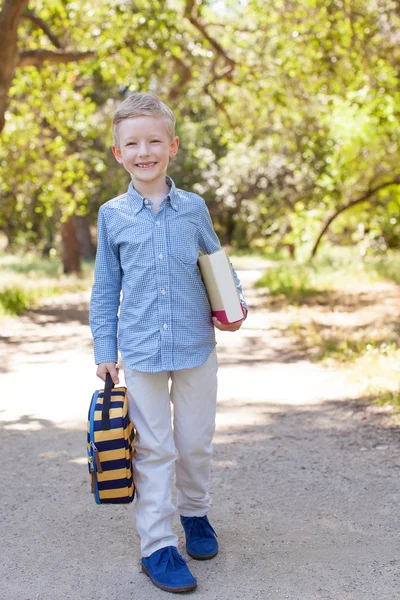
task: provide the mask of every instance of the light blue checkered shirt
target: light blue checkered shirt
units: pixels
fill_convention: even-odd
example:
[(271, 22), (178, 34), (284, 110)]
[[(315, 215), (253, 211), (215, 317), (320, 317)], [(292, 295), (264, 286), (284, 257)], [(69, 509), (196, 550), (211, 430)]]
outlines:
[[(95, 276), (90, 305), (90, 323), (94, 341), (95, 362), (118, 362), (117, 343), (126, 368), (147, 372), (156, 372), (191, 368), (204, 364), (216, 344), (210, 305), (197, 263), (199, 251), (209, 254), (220, 248), (205, 201), (198, 195), (177, 189), (171, 178), (166, 178), (171, 191), (162, 202), (158, 214), (153, 213), (151, 201), (141, 196), (131, 182), (126, 193), (105, 203), (99, 210), (98, 223), (98, 245), (95, 268)], [(243, 306), (247, 309), (240, 282), (234, 272), (235, 279)]]

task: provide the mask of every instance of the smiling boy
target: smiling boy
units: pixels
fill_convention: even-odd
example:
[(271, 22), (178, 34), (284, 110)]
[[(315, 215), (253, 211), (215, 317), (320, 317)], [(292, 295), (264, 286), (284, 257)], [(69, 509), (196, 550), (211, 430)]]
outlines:
[[(133, 93), (117, 108), (113, 121), (114, 144), (112, 150), (116, 159), (129, 172), (131, 179), (127, 193), (104, 204), (99, 210), (98, 229), (98, 246), (90, 308), (90, 318), (98, 376), (104, 380), (108, 371), (115, 384), (119, 383), (117, 363), (119, 346), (122, 356), (129, 403), (129, 413), (138, 435), (133, 463), (136, 492), (136, 524), (141, 539), (142, 569), (157, 587), (172, 592), (187, 592), (196, 588), (197, 583), (177, 549), (177, 538), (172, 529), (175, 507), (172, 501), (171, 479), (175, 465), (178, 507), (186, 538), (186, 550), (191, 557), (200, 560), (212, 559), (219, 552), (216, 536), (207, 516), (210, 507), (209, 486), (213, 435), (215, 428), (217, 385), (217, 362), (214, 326), (223, 331), (237, 331), (243, 323), (223, 324), (211, 316), (211, 309), (197, 263), (199, 251), (209, 254), (220, 248), (206, 204), (200, 196), (177, 188), (171, 178), (166, 176), (169, 160), (178, 154), (179, 140), (174, 131), (175, 119), (170, 109), (152, 93)], [(247, 310), (240, 283), (234, 271), (236, 282), (243, 307)], [(171, 422), (171, 402), (174, 406), (173, 428)]]
[(161, 202), (168, 194), (170, 190), (165, 180), (169, 159), (177, 155), (179, 140), (177, 136), (170, 137), (166, 124), (162, 118), (148, 115), (125, 119), (115, 126), (117, 145), (112, 146), (112, 150), (117, 161), (124, 166), (131, 176), (137, 191), (143, 195), (152, 199), (154, 212), (158, 212)]

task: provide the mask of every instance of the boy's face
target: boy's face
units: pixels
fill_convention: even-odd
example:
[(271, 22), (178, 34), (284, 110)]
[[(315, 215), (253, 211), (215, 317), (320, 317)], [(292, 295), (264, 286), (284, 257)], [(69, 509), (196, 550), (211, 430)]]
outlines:
[(159, 179), (161, 183), (165, 181), (165, 176), (170, 158), (177, 154), (179, 142), (179, 137), (170, 138), (163, 118), (150, 116), (140, 116), (133, 118), (127, 119), (118, 124), (119, 147), (113, 146), (112, 150), (117, 161), (125, 167), (134, 181), (146, 183), (154, 182)]

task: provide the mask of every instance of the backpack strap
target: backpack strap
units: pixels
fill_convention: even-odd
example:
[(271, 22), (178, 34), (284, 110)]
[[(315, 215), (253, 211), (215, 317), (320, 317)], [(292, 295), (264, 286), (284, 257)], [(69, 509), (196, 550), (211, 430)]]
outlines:
[(105, 383), (103, 400), (102, 417), (102, 430), (110, 430), (111, 426), (110, 425), (110, 414), (109, 416), (111, 401), (111, 396), (112, 390), (114, 386), (113, 381), (109, 373), (107, 373)]

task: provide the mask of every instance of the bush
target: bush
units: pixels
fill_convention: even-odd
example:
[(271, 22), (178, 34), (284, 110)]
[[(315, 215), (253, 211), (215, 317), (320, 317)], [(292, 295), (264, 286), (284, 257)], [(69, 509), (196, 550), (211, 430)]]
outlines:
[(282, 264), (278, 266), (267, 269), (263, 276), (255, 283), (255, 287), (267, 287), (272, 296), (283, 295), (293, 299), (306, 297), (317, 293), (321, 290), (315, 285), (315, 274), (313, 266), (290, 263), (291, 264)]
[(304, 263), (292, 261), (286, 261), (267, 269), (263, 276), (255, 283), (255, 287), (267, 287), (271, 296), (284, 295), (289, 300), (300, 300), (325, 291), (351, 289), (354, 284), (367, 284), (379, 281), (392, 281), (400, 285), (400, 252), (391, 251), (382, 256), (361, 256), (355, 248), (327, 248), (312, 262)]
[(38, 295), (36, 291), (32, 289), (28, 290), (25, 290), (18, 286), (14, 286), (0, 291), (0, 313), (12, 315), (20, 315), (29, 309), (34, 307), (36, 304), (38, 299)]
[(387, 254), (372, 261), (368, 261), (370, 267), (374, 269), (377, 274), (383, 279), (392, 281), (400, 285), (400, 256), (398, 252), (388, 252)]

